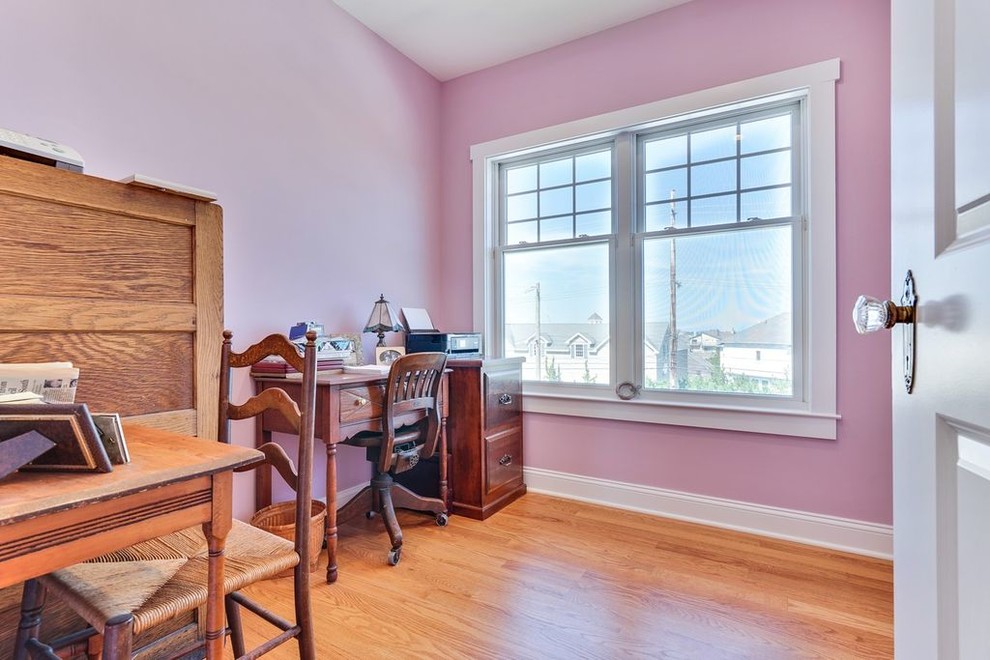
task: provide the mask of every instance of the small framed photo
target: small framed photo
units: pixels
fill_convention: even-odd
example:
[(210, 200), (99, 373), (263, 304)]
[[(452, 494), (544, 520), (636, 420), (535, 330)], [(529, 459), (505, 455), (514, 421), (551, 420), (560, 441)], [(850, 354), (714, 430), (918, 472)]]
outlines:
[(129, 463), (130, 459), (123, 431), (119, 414), (115, 413), (92, 413), (92, 417), (101, 441), (110, 460), (113, 465)]
[(390, 365), (398, 358), (405, 354), (405, 347), (389, 346), (379, 347), (375, 348), (376, 365)]
[(86, 404), (10, 404), (0, 406), (0, 442), (30, 431), (36, 431), (56, 444), (56, 445), (20, 469), (43, 471), (75, 471), (112, 472), (112, 465), (101, 440), (95, 424)]

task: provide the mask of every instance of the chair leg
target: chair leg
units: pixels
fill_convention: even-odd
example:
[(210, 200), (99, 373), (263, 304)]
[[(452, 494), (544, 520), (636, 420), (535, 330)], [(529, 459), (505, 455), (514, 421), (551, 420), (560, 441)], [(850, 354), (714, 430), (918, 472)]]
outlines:
[(131, 658), (133, 635), (133, 614), (127, 614), (116, 616), (107, 621), (104, 628), (103, 660), (118, 660)]
[(14, 649), (14, 660), (24, 660), (29, 656), (26, 647), (28, 640), (38, 638), (42, 613), (45, 604), (47, 592), (46, 588), (37, 579), (30, 579), (24, 583), (21, 605), (21, 617)]
[(391, 497), (391, 489), (394, 482), (392, 476), (387, 473), (375, 475), (372, 481), (372, 486), (380, 502), (380, 511), (390, 539), (392, 548), (392, 555), (397, 563), (403, 541), (402, 532), (397, 521)]
[(235, 658), (239, 658), (245, 654), (245, 648), (239, 604), (227, 595), (224, 600), (228, 628), (230, 629), (231, 647)]
[(316, 660), (315, 639), (314, 625), (308, 580), (309, 580), (308, 567), (297, 567), (295, 575), (297, 580), (301, 579), (302, 583), (294, 583), (295, 609), (296, 623), (300, 629), (297, 639), (300, 660)]
[(370, 486), (365, 488), (337, 511), (337, 525), (339, 526), (347, 522), (359, 514), (366, 513), (374, 509), (371, 509), (373, 500), (372, 491), (373, 490)]

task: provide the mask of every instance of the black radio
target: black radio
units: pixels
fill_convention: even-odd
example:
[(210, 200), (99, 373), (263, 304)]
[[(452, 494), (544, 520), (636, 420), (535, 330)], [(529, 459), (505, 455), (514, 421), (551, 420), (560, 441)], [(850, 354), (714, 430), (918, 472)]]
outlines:
[(447, 354), (449, 359), (464, 358), (480, 358), (482, 354), (482, 338), (481, 333), (409, 332), (406, 337), (406, 353), (431, 352), (442, 352)]

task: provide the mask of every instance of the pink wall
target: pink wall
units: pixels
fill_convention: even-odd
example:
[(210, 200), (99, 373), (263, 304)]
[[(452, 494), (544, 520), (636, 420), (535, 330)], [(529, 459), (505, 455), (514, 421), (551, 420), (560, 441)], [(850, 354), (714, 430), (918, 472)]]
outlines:
[[(289, 8), (277, 3), (237, 0), (152, 2), (35, 0), (5, 6), (2, 53), (0, 126), (62, 141), (81, 151), (89, 173), (114, 179), (136, 172), (214, 190), (225, 211), (226, 322), (244, 342), (303, 319), (319, 319), (339, 330), (359, 330), (380, 290), (401, 306), (427, 306), (444, 328), (471, 326), (471, 193), (468, 149), (471, 144), (833, 57), (843, 61), (843, 78), (838, 87), (839, 410), (843, 416), (837, 442), (533, 415), (526, 418), (527, 463), (537, 467), (877, 522), (891, 521), (889, 338), (855, 336), (846, 318), (859, 292), (884, 293), (889, 279), (888, 4), (887, 0), (700, 0), (585, 39), (441, 85), (326, 0), (298, 0)], [(341, 488), (357, 484), (368, 473), (362, 451), (341, 449)], [(250, 482), (240, 480), (237, 514), (250, 513)], [(250, 444), (249, 429), (238, 429), (237, 441)], [(271, 250), (277, 241), (293, 242), (290, 249)]]
[[(136, 172), (217, 192), (225, 217), (225, 316), (239, 346), (300, 320), (317, 319), (340, 331), (360, 331), (380, 291), (399, 305), (436, 308), (439, 252), (433, 235), (439, 210), (439, 83), (327, 0), (297, 0), (291, 3), (228, 0), (160, 2), (40, 0), (5, 4), (0, 49), (0, 126), (65, 142), (84, 155), (87, 173), (115, 180)], [(370, 473), (362, 451), (345, 448), (340, 451), (341, 487), (353, 486)], [(250, 480), (238, 480), (236, 513), (242, 518), (253, 510)], [(254, 442), (248, 427), (238, 427), (236, 440), (244, 445)], [(247, 380), (237, 383), (238, 397), (248, 392)]]
[(559, 47), (445, 83), (441, 95), (441, 162), (443, 242), (442, 286), (444, 306), (438, 315), (446, 328), (469, 328), (472, 322), (471, 253), (471, 189), (469, 147), (473, 144), (835, 57), (842, 60), (842, 78), (837, 87), (838, 353), (838, 408), (842, 417), (836, 442), (544, 415), (526, 416), (526, 464), (540, 468), (881, 523), (891, 523), (890, 337), (857, 337), (848, 318), (855, 296), (866, 291), (885, 295), (889, 279), (889, 2), (885, 0), (697, 0), (678, 7)]

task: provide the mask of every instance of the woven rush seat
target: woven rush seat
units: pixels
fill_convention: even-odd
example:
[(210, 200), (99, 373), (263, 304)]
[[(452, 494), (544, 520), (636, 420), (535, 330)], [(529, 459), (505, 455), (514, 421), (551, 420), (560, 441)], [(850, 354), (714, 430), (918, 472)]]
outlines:
[[(40, 578), (52, 597), (67, 601), (96, 631), (103, 632), (106, 622), (117, 616), (130, 613), (134, 616), (133, 633), (137, 634), (187, 611), (203, 606), (207, 599), (207, 546), (201, 527), (195, 526), (126, 548), (55, 572)], [(229, 594), (257, 581), (271, 578), (284, 571), (292, 569), (300, 560), (293, 543), (235, 519), (227, 538), (225, 553), (224, 592)]]

